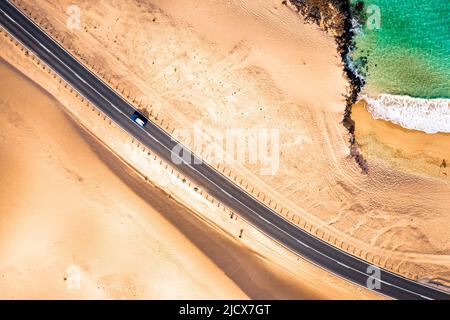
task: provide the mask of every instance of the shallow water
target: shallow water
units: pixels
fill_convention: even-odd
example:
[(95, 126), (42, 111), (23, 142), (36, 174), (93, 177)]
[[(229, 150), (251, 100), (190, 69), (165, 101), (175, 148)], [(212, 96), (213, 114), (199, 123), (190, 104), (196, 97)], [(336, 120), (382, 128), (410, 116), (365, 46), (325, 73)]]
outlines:
[[(383, 93), (425, 98), (450, 98), (450, 0), (366, 0), (361, 11), (365, 16), (359, 34), (355, 37), (356, 47), (351, 56), (353, 60), (361, 65), (365, 58), (367, 62), (366, 67), (359, 71), (365, 76), (367, 83), (365, 89), (367, 93), (373, 96)], [(351, 0), (354, 6), (358, 1)]]

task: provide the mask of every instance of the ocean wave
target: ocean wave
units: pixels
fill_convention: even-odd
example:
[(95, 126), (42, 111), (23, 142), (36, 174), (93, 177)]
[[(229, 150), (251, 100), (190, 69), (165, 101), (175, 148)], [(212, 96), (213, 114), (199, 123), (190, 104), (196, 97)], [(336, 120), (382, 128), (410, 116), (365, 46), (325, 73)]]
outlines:
[(422, 131), (427, 133), (450, 132), (450, 99), (441, 98), (433, 99), (416, 98), (408, 96), (386, 94), (382, 94), (376, 97), (371, 97), (365, 94), (361, 98), (365, 100), (367, 109), (375, 119), (381, 119), (390, 121), (408, 129), (413, 129)]

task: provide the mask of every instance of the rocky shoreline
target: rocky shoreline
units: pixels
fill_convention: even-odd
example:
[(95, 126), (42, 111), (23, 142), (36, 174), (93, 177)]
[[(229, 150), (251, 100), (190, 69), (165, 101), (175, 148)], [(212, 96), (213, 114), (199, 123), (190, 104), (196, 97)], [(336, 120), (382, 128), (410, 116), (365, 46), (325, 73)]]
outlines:
[[(368, 165), (360, 151), (355, 139), (355, 123), (351, 118), (351, 113), (353, 105), (357, 101), (359, 93), (364, 85), (364, 79), (357, 75), (354, 69), (350, 66), (348, 58), (349, 53), (355, 46), (354, 40), (354, 35), (352, 19), (354, 19), (354, 13), (349, 0), (287, 0), (282, 2), (283, 4), (293, 6), (305, 19), (309, 23), (314, 23), (320, 26), (324, 30), (333, 34), (338, 48), (338, 51), (344, 64), (344, 71), (349, 82), (350, 88), (346, 95), (346, 103), (344, 115), (342, 122), (349, 133), (350, 153), (364, 173), (368, 174)], [(363, 3), (359, 1), (354, 10), (361, 12), (363, 8)]]

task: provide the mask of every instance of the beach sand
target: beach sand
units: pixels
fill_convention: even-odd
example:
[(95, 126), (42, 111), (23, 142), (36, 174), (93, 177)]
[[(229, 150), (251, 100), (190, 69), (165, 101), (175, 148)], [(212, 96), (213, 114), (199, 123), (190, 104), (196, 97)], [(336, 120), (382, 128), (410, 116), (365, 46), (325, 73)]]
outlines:
[[(106, 151), (93, 144), (67, 116), (55, 100), (3, 61), (0, 65), (0, 124), (1, 130), (0, 237), (0, 299), (41, 298), (241, 298), (248, 297), (233, 281), (165, 218), (158, 209), (163, 208), (181, 215), (188, 214), (183, 207), (167, 200), (166, 196), (157, 190), (150, 190), (151, 203), (138, 195), (111, 170), (98, 153), (102, 154)], [(72, 280), (76, 272), (80, 273), (80, 285), (78, 290)]]
[[(444, 175), (431, 177), (411, 171), (405, 172), (380, 159), (369, 160), (369, 174), (365, 176), (349, 154), (348, 133), (341, 123), (345, 105), (344, 96), (348, 88), (334, 38), (314, 25), (306, 24), (294, 9), (274, 0), (255, 1), (245, 0), (195, 2), (191, 0), (128, 2), (112, 1), (80, 2), (81, 16), (80, 29), (69, 30), (66, 26), (68, 1), (43, 1), (38, 3), (28, 1), (16, 1), (32, 14), (36, 22), (50, 30), (77, 56), (132, 102), (157, 114), (157, 122), (173, 129), (192, 131), (192, 124), (201, 123), (205, 131), (239, 128), (274, 129), (280, 132), (279, 170), (273, 175), (261, 174), (261, 165), (237, 162), (219, 168), (267, 204), (282, 212), (301, 227), (313, 225), (312, 232), (344, 250), (409, 277), (424, 279), (437, 276), (448, 277), (450, 253), (448, 180)], [(7, 51), (4, 43), (5, 59), (19, 66), (21, 62)], [(439, 163), (434, 163), (434, 171), (439, 172)]]
[(450, 133), (439, 133), (429, 134), (421, 131), (406, 129), (389, 121), (374, 119), (367, 110), (364, 105), (364, 101), (360, 101), (352, 108), (352, 118), (355, 122), (355, 134), (359, 145), (361, 146), (363, 153), (368, 160), (375, 158), (383, 160), (402, 170), (409, 172), (418, 172), (436, 177), (447, 178), (450, 172), (447, 162), (450, 167)]
[[(338, 279), (330, 279), (326, 272), (309, 265), (300, 265), (295, 273), (256, 254), (237, 241), (232, 241), (221, 232), (198, 218), (187, 208), (170, 198), (162, 191), (146, 183), (65, 114), (61, 105), (44, 91), (6, 63), (0, 61), (0, 114), (2, 158), (0, 162), (0, 299), (52, 298), (61, 299), (142, 299), (226, 299), (259, 298), (310, 299), (378, 298)], [(322, 284), (323, 279), (328, 279), (327, 284)]]

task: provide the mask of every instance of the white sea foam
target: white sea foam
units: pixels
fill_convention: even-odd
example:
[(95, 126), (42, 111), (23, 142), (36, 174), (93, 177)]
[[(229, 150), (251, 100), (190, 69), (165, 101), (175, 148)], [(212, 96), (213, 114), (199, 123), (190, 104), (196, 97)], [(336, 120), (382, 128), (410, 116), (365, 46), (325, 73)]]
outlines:
[(375, 119), (384, 119), (395, 123), (405, 128), (423, 131), (427, 133), (446, 132), (450, 132), (450, 99), (439, 98), (437, 99), (431, 99), (415, 98), (408, 96), (382, 94), (376, 97), (371, 97), (367, 95), (361, 96), (367, 103), (367, 109)]

